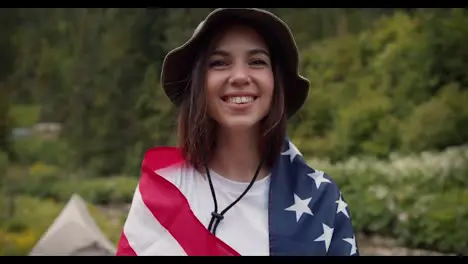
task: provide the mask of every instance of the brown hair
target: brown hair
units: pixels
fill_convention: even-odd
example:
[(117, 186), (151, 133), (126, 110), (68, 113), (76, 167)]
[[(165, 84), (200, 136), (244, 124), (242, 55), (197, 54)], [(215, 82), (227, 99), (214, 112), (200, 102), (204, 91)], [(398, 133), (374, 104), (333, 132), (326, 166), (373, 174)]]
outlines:
[[(207, 106), (205, 90), (205, 78), (208, 55), (210, 50), (215, 42), (212, 38), (209, 43), (205, 43), (199, 47), (203, 47), (199, 55), (195, 60), (184, 97), (180, 106), (178, 120), (178, 144), (182, 152), (187, 163), (199, 171), (204, 171), (204, 165), (210, 161), (216, 147), (216, 143), (217, 123), (207, 115)], [(287, 120), (284, 102), (285, 102), (284, 95), (283, 78), (281, 70), (280, 57), (268, 39), (268, 35), (263, 35), (271, 54), (271, 59), (273, 67), (274, 83), (274, 87), (273, 96), (269, 112), (261, 122), (259, 149), (264, 161), (264, 165), (271, 169), (274, 165), (282, 149), (286, 133), (286, 124)], [(242, 21), (229, 21), (232, 23), (222, 23), (223, 26), (230, 25), (234, 23), (247, 25), (253, 27), (258, 33), (262, 32), (258, 27)], [(205, 34), (219, 32), (224, 32), (219, 28), (214, 28)]]

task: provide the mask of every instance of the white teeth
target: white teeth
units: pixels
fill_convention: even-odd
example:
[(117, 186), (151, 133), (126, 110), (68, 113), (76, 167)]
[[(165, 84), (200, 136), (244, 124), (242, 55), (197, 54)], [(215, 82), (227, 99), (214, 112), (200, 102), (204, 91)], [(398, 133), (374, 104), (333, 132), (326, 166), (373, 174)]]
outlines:
[(254, 101), (254, 98), (250, 96), (240, 96), (236, 97), (229, 97), (227, 101), (230, 103), (238, 104), (242, 104), (252, 102)]

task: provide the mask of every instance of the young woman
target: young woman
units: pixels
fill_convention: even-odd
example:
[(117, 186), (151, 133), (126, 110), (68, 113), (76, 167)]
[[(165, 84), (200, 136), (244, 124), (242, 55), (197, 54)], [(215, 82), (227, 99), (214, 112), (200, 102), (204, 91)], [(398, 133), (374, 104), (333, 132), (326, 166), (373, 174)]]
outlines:
[(308, 95), (309, 82), (298, 74), (298, 52), (292, 35), (285, 23), (271, 13), (257, 9), (216, 9), (198, 26), (190, 40), (169, 53), (164, 61), (161, 79), (167, 96), (180, 109), (178, 121), (179, 147), (155, 147), (146, 152), (142, 165), (142, 173), (118, 247), (117, 255), (359, 255), (348, 208), (337, 186), (329, 176), (308, 166), (297, 149), (286, 137), (286, 120), (299, 110)]

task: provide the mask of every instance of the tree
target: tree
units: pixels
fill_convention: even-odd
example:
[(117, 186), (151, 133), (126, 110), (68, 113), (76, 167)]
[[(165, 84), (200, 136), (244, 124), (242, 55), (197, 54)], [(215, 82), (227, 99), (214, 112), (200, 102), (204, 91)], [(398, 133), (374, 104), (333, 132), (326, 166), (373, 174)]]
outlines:
[(9, 111), (11, 87), (9, 81), (9, 77), (13, 70), (15, 57), (15, 48), (12, 43), (12, 37), (16, 30), (18, 25), (18, 13), (16, 8), (2, 8), (0, 11), (0, 151), (6, 152), (12, 159), (13, 155), (9, 142), (11, 131), (11, 121), (9, 117)]

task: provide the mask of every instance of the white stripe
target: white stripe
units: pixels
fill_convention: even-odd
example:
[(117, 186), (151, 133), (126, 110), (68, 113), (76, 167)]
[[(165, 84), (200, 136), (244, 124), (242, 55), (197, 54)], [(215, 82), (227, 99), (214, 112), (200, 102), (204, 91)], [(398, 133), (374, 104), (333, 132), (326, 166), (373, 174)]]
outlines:
[(139, 186), (137, 186), (132, 203), (124, 228), (124, 232), (129, 244), (138, 256), (170, 256), (186, 256), (186, 253), (177, 241), (154, 217), (151, 212), (143, 202), (139, 188)]

